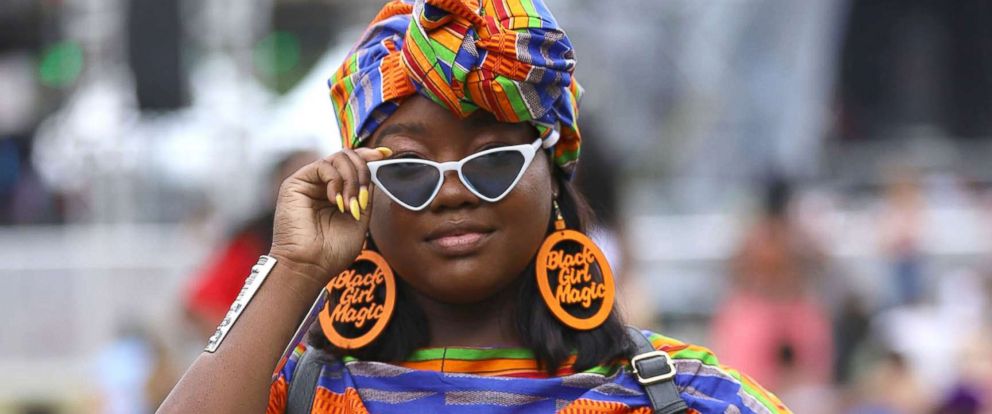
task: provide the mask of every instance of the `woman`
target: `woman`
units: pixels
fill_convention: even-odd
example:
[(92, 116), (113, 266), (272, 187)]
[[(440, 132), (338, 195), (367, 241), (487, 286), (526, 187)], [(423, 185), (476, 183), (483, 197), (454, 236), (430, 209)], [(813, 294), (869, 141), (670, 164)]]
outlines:
[[(541, 1), (501, 1), (419, 0), (413, 4), (397, 1), (386, 4), (329, 84), (346, 149), (301, 169), (283, 183), (277, 205), (272, 248), (250, 276), (241, 299), (163, 406), (161, 412), (284, 412), (303, 398), (311, 412), (652, 412), (658, 388), (638, 383), (648, 366), (635, 375), (626, 365), (642, 338), (628, 336), (612, 304), (612, 280), (601, 252), (572, 230), (583, 230), (589, 209), (567, 181), (578, 157), (577, 103), (580, 89), (571, 76), (575, 61), (569, 42)], [(671, 385), (674, 398), (696, 412), (789, 412), (776, 398), (742, 376), (719, 366), (707, 350), (650, 333), (651, 344), (675, 362), (654, 383)], [(279, 356), (308, 307), (321, 291), (327, 298), (309, 342), (300, 344), (284, 366)], [(321, 355), (318, 374), (300, 374), (308, 355)]]

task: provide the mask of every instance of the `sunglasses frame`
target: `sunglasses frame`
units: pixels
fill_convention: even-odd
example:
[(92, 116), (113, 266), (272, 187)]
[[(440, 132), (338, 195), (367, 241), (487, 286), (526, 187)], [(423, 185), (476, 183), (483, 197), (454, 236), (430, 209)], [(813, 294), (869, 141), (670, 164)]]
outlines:
[[(493, 148), (472, 154), (458, 161), (452, 161), (439, 163), (434, 161), (412, 158), (404, 158), (367, 162), (373, 183), (395, 202), (412, 211), (419, 211), (427, 207), (436, 197), (444, 183), (446, 171), (457, 171), (459, 179), (466, 188), (476, 196), (488, 202), (497, 202), (511, 192), (529, 167), (542, 143), (542, 139), (538, 138), (532, 143)], [(519, 152), (524, 158), (523, 165), (514, 180), (503, 193), (496, 197), (487, 197), (480, 193), (466, 178), (463, 174), (462, 167), (468, 162), (485, 155), (507, 151)], [(433, 167), (439, 171), (439, 178), (431, 194), (421, 206), (412, 206), (404, 202), (392, 194), (386, 186), (382, 185), (377, 176), (377, 172), (380, 167), (400, 163), (411, 163), (427, 165)]]

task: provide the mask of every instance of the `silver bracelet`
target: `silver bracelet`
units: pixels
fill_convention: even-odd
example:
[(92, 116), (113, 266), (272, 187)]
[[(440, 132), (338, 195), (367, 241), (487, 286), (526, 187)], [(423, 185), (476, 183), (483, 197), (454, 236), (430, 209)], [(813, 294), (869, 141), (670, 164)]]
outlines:
[(215, 332), (210, 338), (207, 345), (204, 350), (211, 353), (216, 351), (230, 330), (261, 286), (278, 260), (270, 256), (262, 255), (256, 264), (252, 267), (250, 275), (247, 278), (243, 287), (232, 304), (229, 310), (222, 321), (218, 326)]

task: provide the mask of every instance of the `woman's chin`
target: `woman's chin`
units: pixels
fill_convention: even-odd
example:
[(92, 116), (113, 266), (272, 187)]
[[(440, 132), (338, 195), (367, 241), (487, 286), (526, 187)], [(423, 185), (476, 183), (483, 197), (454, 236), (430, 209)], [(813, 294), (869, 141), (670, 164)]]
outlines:
[(466, 305), (484, 302), (503, 292), (511, 283), (497, 283), (491, 280), (480, 279), (478, 272), (458, 274), (447, 273), (432, 280), (423, 285), (410, 283), (419, 293), (441, 303), (455, 305)]

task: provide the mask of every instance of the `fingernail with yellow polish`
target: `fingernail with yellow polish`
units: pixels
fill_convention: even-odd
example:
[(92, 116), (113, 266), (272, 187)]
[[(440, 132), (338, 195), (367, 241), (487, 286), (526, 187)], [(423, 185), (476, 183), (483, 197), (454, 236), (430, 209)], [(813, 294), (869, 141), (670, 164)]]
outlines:
[(393, 154), (392, 150), (386, 147), (377, 147), (376, 150), (380, 152), (384, 157), (387, 157)]
[(345, 213), (343, 198), (341, 194), (337, 194), (336, 197), (336, 203), (341, 213)]
[(368, 190), (366, 186), (362, 186), (360, 189), (359, 198), (359, 205), (362, 211), (366, 210), (368, 204), (369, 198), (369, 194)]
[(354, 197), (353, 196), (350, 200), (350, 208), (352, 215), (356, 220), (360, 220), (360, 214), (358, 200)]

